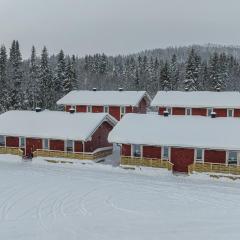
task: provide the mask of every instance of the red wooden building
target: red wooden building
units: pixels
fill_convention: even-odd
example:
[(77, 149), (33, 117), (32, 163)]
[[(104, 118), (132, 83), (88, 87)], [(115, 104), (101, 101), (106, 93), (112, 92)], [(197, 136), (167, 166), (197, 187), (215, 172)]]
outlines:
[(95, 114), (89, 113), (70, 113), (58, 111), (46, 111), (48, 110), (40, 112), (28, 111), (10, 111), (0, 115), (0, 144), (1, 148), (19, 148), (23, 150), (23, 154), (27, 156), (32, 156), (35, 151), (40, 150), (46, 154), (51, 152), (50, 156), (59, 155), (64, 156), (64, 153), (71, 153), (74, 158), (74, 153), (78, 153), (75, 158), (81, 158), (80, 152), (89, 155), (104, 149), (105, 153), (111, 152), (112, 145), (107, 140), (108, 134), (116, 123), (116, 120), (108, 114), (102, 113)]
[(84, 90), (80, 91), (72, 91), (65, 96), (56, 103), (59, 105), (63, 105), (66, 112), (73, 108), (77, 112), (94, 112), (92, 113), (103, 112), (108, 113), (114, 117), (119, 120), (127, 113), (146, 113), (146, 112), (151, 100), (148, 94), (144, 91), (124, 91), (120, 88), (119, 91), (97, 91), (95, 88), (91, 91)]
[(108, 140), (113, 143), (121, 144), (121, 152), (122, 164), (152, 166), (156, 166), (160, 164), (157, 159), (168, 161), (172, 165), (173, 171), (180, 172), (188, 172), (189, 165), (196, 164), (201, 164), (201, 167), (208, 164), (217, 164), (226, 166), (238, 166), (240, 162), (240, 143), (237, 134), (240, 130), (240, 126), (239, 119), (233, 118), (209, 118), (198, 116), (188, 116), (184, 117), (176, 116), (162, 116), (151, 114), (140, 115), (138, 114), (128, 114), (116, 125), (109, 135)]
[(159, 115), (163, 115), (164, 111), (168, 111), (170, 115), (192, 115), (207, 116), (211, 116), (211, 112), (215, 112), (217, 117), (240, 117), (240, 92), (221, 92), (199, 91), (187, 91), (183, 92), (179, 91), (159, 91), (154, 98), (151, 104), (152, 107), (157, 107)]

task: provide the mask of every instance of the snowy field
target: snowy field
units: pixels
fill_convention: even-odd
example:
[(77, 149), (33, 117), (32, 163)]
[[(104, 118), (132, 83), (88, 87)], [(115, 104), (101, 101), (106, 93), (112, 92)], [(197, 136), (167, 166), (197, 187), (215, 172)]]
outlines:
[(240, 219), (240, 181), (212, 179), (204, 175), (195, 175), (190, 177), (182, 176), (174, 176), (164, 170), (151, 170), (147, 169), (127, 170), (100, 164), (60, 164), (37, 162), (22, 162), (15, 156), (0, 156), (0, 239), (7, 240), (139, 240), (179, 239), (190, 240), (207, 239), (214, 240), (239, 239), (240, 235), (239, 227)]

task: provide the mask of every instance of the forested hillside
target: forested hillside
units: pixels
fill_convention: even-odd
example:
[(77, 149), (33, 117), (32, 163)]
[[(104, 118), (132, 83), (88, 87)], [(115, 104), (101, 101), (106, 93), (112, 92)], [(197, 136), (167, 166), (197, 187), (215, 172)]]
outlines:
[(2, 45), (0, 51), (0, 110), (1, 112), (11, 109), (32, 109), (38, 106), (43, 108), (54, 109), (56, 108), (55, 102), (65, 94), (74, 89), (90, 89), (94, 87), (98, 89), (116, 89), (121, 87), (127, 90), (146, 90), (153, 96), (157, 90), (210, 90), (215, 91), (240, 90), (240, 48), (210, 45), (148, 50), (135, 54), (124, 56), (107, 56), (103, 54), (90, 55), (83, 57), (65, 55), (62, 49), (58, 55), (49, 56), (46, 47), (36, 51), (35, 47), (32, 47), (31, 56), (26, 60), (22, 60), (20, 47), (18, 41), (14, 40), (9, 51)]

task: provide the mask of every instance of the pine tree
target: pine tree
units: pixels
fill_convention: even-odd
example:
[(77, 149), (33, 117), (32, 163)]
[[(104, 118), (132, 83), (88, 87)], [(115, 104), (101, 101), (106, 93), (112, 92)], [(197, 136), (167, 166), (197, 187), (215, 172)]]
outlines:
[(210, 58), (209, 65), (209, 77), (211, 89), (215, 91), (221, 91), (222, 89), (222, 80), (220, 74), (219, 61), (219, 57), (218, 53), (215, 52)]
[(178, 88), (179, 76), (179, 71), (177, 63), (177, 58), (176, 54), (173, 54), (172, 57), (170, 65), (170, 76), (171, 90), (176, 90)]
[(7, 110), (9, 106), (8, 107), (10, 98), (9, 100), (7, 81), (7, 54), (6, 49), (4, 45), (2, 45), (0, 49), (0, 112), (3, 112)]
[(40, 106), (43, 108), (52, 108), (55, 104), (55, 98), (54, 93), (55, 93), (53, 88), (54, 86), (52, 78), (52, 73), (49, 65), (48, 58), (48, 54), (47, 49), (45, 46), (42, 51), (41, 57), (40, 68), (40, 73), (39, 77), (40, 83)]
[(169, 63), (166, 61), (162, 67), (161, 69), (160, 76), (162, 88), (162, 90), (167, 91), (171, 90), (170, 75), (169, 67)]

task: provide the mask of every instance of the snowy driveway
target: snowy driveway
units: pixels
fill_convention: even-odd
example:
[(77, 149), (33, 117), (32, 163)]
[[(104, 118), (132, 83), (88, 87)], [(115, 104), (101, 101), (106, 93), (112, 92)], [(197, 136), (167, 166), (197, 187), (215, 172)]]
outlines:
[(0, 161), (0, 239), (9, 240), (94, 240), (139, 240), (200, 239), (230, 239), (240, 239), (240, 182), (229, 182), (197, 177), (172, 176), (166, 171), (152, 172), (147, 170), (143, 173), (130, 170), (128, 171), (101, 165), (84, 165), (77, 167), (72, 165), (38, 164), (15, 162), (6, 162)]

